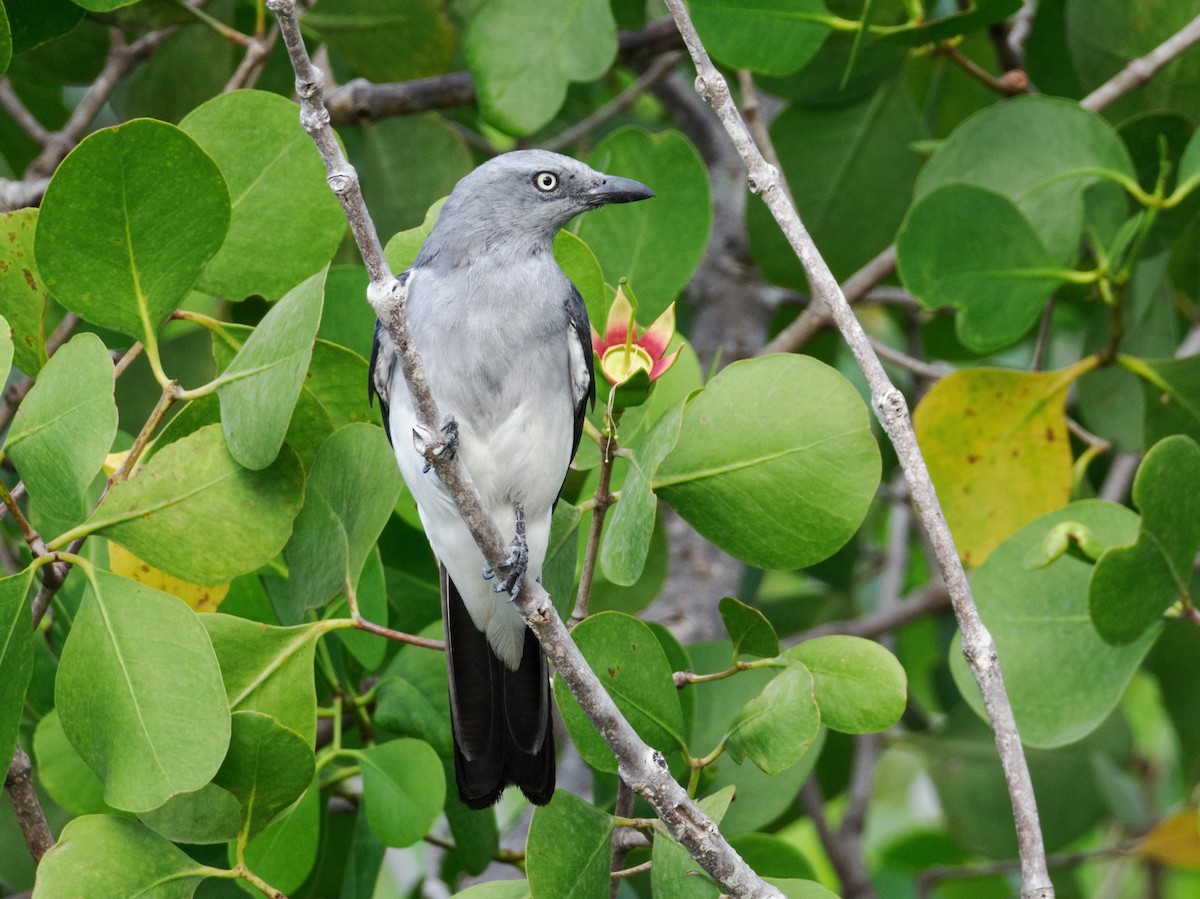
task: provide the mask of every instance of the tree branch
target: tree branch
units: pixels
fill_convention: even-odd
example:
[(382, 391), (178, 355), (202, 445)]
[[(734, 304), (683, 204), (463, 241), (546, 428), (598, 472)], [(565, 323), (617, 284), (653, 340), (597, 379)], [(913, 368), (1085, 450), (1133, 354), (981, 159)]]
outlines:
[[(662, 753), (648, 746), (626, 721), (585, 661), (543, 588), (527, 578), (515, 603), (557, 670), (618, 759), (620, 776), (653, 807), (670, 832), (729, 895), (751, 899), (780, 899), (780, 892), (763, 881), (733, 850), (711, 819), (698, 808), (671, 775)], [(330, 126), (330, 115), (323, 102), (322, 77), (313, 67), (299, 32), (294, 0), (266, 0), (276, 17), (296, 75), (296, 88), (301, 101), (301, 124), (313, 139), (325, 163), (331, 188), (343, 206), (372, 281), (367, 296), (395, 343), (420, 426), (432, 433), (441, 421), (410, 335), (405, 310), (405, 282), (392, 276), (364, 204), (356, 173), (342, 155)], [(451, 459), (430, 450), (426, 455), (453, 497), (484, 558), (496, 568), (507, 556), (506, 547), (457, 457)]]
[(727, 83), (711, 62), (681, 0), (666, 0), (697, 68), (696, 88), (718, 115), (748, 169), (750, 189), (762, 196), (802, 263), (815, 296), (823, 299), (870, 385), (874, 409), (895, 448), (920, 519), (931, 540), (962, 633), (963, 653), (979, 686), (995, 738), (1013, 806), (1022, 863), (1022, 899), (1048, 899), (1054, 895), (1045, 864), (1045, 855), (1032, 783), (999, 666), (994, 641), (980, 619), (968, 583), (913, 430), (904, 395), (892, 383), (836, 281), (779, 184), (778, 170), (768, 165), (750, 135), (731, 98)]
[(1111, 104), (1124, 95), (1142, 86), (1154, 77), (1158, 71), (1200, 41), (1200, 15), (1144, 56), (1130, 62), (1112, 78), (1098, 87), (1081, 100), (1079, 105), (1086, 109), (1097, 111)]
[(31, 759), (21, 747), (17, 746), (4, 783), (5, 790), (8, 794), (16, 817), (29, 850), (35, 863), (39, 862), (44, 854), (53, 846), (54, 840), (33, 785)]

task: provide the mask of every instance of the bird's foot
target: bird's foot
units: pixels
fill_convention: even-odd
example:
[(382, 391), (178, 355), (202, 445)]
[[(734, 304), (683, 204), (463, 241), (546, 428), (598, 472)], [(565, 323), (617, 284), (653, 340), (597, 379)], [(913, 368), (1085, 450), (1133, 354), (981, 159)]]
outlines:
[(426, 473), (430, 471), (434, 458), (443, 457), (449, 460), (456, 457), (458, 442), (458, 425), (453, 416), (448, 416), (440, 429), (441, 437), (436, 439), (432, 432), (418, 425), (413, 430), (413, 440), (415, 449), (426, 460), (422, 472)]
[[(523, 506), (517, 503), (514, 508), (516, 513), (515, 534), (510, 544), (510, 553), (507, 559), (496, 567), (504, 576), (500, 582), (493, 586), (493, 591), (497, 593), (509, 593), (511, 598), (515, 598), (519, 593), (528, 567), (529, 551), (526, 536)], [(489, 564), (485, 564), (482, 575), (486, 581), (492, 579), (496, 573)]]

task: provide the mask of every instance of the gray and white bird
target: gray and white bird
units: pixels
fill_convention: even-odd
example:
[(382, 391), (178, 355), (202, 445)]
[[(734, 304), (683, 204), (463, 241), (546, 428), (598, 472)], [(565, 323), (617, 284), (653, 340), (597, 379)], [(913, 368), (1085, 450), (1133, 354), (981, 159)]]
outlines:
[(419, 429), (394, 344), (383, 327), (377, 324), (371, 364), (371, 392), (378, 395), (401, 472), (417, 503), (427, 537), (439, 561), (457, 785), (461, 799), (470, 808), (492, 805), (508, 785), (517, 785), (531, 802), (544, 805), (552, 798), (555, 775), (549, 680), (545, 656), (511, 600), (525, 577), (540, 578), (549, 540), (551, 514), (580, 439), (586, 405), (595, 399), (590, 329), (583, 299), (555, 261), (551, 246), (556, 233), (576, 215), (605, 205), (651, 198), (655, 194), (639, 181), (602, 174), (573, 159), (547, 151), (525, 150), (503, 154), (485, 163), (457, 183), (411, 268), (407, 272), (407, 311), (415, 347), (423, 361), (430, 390), (448, 424), (444, 431), (503, 536), (512, 536), (510, 557), (495, 579), (437, 473), (429, 469), (417, 445), (439, 439)]

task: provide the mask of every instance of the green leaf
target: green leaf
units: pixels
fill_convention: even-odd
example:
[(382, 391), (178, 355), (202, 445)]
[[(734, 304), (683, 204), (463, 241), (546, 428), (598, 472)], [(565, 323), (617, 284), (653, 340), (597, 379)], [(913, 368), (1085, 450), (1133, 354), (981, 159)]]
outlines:
[(938, 16), (919, 23), (911, 23), (909, 27), (880, 36), (881, 41), (892, 40), (906, 45), (915, 46), (943, 41), (961, 35), (980, 30), (1007, 18), (1019, 9), (1021, 0), (973, 0), (969, 8), (949, 15)]
[(574, 3), (548, 6), (538, 0), (510, 0), (500, 3), (484, 3), (476, 6), (463, 34), (463, 51), (477, 90), (480, 110), (488, 122), (513, 135), (529, 135), (549, 122), (563, 104), (569, 83), (594, 80), (607, 72), (617, 52), (616, 27), (608, 0), (578, 0)]
[(48, 290), (42, 281), (34, 257), (34, 241), (38, 218), (38, 208), (28, 208), (0, 214), (0, 311), (12, 328), (15, 364), (26, 374), (36, 376), (47, 359), (43, 328)]
[(221, 419), (229, 452), (240, 465), (253, 470), (261, 470), (276, 460), (282, 446), (309, 367), (322, 310), (326, 271), (322, 270), (293, 288), (267, 314), (246, 340), (231, 363), (216, 380), (221, 406)]
[(230, 792), (210, 781), (197, 791), (175, 795), (160, 807), (137, 815), (140, 821), (161, 836), (173, 842), (201, 845), (225, 843), (236, 839), (239, 833), (242, 815), (239, 801)]
[(180, 128), (190, 135), (217, 164), (227, 183), (232, 202), (229, 230), (218, 252), (205, 266), (198, 285), (203, 291), (236, 301), (253, 294), (275, 301), (300, 281), (312, 275), (331, 259), (346, 229), (346, 220), (338, 201), (327, 185), (325, 168), (307, 133), (300, 127), (298, 106), (282, 95), (245, 90), (219, 95), (190, 112), (180, 123)]
[(582, 799), (562, 790), (556, 790), (550, 804), (534, 809), (527, 842), (526, 869), (530, 892), (540, 896), (552, 896), (564, 899), (590, 899), (607, 893), (614, 823), (610, 815)]
[[(277, 889), (291, 896), (304, 884), (317, 862), (323, 807), (319, 783), (313, 782), (294, 806), (274, 821), (246, 846), (245, 859), (248, 867)], [(230, 863), (236, 863), (236, 846), (230, 845)], [(251, 888), (247, 889), (255, 895), (260, 895)]]
[[(959, 183), (998, 193), (1016, 206), (1055, 264), (1067, 264), (1076, 257), (1084, 226), (1083, 192), (1101, 179), (1100, 171), (1133, 179), (1136, 175), (1130, 157), (1118, 135), (1101, 117), (1070, 100), (1040, 96), (1024, 96), (1010, 103), (992, 104), (960, 124), (923, 168), (915, 188), (918, 200), (943, 185)], [(1007, 226), (1001, 234), (989, 230), (987, 243), (998, 251), (1010, 236)], [(972, 248), (978, 224), (969, 232), (962, 232), (961, 248)]]
[(64, 647), (58, 671), (55, 695), (64, 730), (74, 747), (105, 784), (105, 802), (134, 812), (155, 809), (174, 794), (198, 789), (217, 772), (229, 743), (229, 713), (212, 644), (195, 614), (180, 599), (102, 570), (95, 571)]
[[(376, 714), (377, 723), (389, 731), (428, 742), (444, 759), (452, 759), (452, 748), (446, 662), (443, 654), (416, 647), (405, 647), (398, 652), (379, 685)], [(441, 638), (440, 622), (423, 635)]]
[(732, 68), (745, 69), (768, 75), (785, 75), (804, 67), (818, 51), (831, 30), (832, 15), (821, 0), (762, 0), (750, 5), (722, 0), (693, 0), (689, 6), (695, 25), (706, 47), (715, 59)]
[(726, 750), (735, 762), (740, 762), (747, 756), (766, 774), (775, 775), (795, 765), (802, 759), (818, 736), (821, 720), (821, 712), (814, 698), (814, 678), (805, 665), (791, 661), (767, 686), (738, 713), (729, 730)]
[(709, 540), (742, 561), (765, 568), (797, 568), (811, 565), (831, 555), (854, 535), (873, 498), (879, 481), (880, 457), (863, 402), (854, 387), (835, 370), (809, 357), (775, 355), (730, 364), (687, 404), (677, 446), (658, 468), (652, 485), (656, 493)]
[[(1028, 568), (1024, 561), (1052, 527), (1067, 521), (1081, 522), (1105, 547), (1132, 543), (1137, 533), (1137, 515), (1124, 507), (1087, 499), (1046, 515), (1025, 527), (997, 547), (972, 578), (972, 587), (982, 620), (993, 637), (1022, 741), (1029, 747), (1053, 748), (1078, 741), (1096, 728), (1111, 713), (1160, 629), (1154, 626), (1134, 642), (1118, 648), (1105, 644), (1093, 626), (1087, 610), (1087, 581), (1093, 570), (1091, 563), (1066, 553), (1044, 567)], [(984, 717), (983, 702), (963, 658), (957, 636), (950, 650), (951, 671), (960, 691), (980, 717)]]
[(85, 533), (99, 533), (123, 545), (147, 562), (180, 578), (200, 584), (222, 583), (267, 563), (283, 549), (301, 503), (303, 473), (295, 453), (285, 447), (273, 464), (258, 472), (239, 467), (226, 448), (220, 426), (210, 424), (159, 451), (134, 477), (114, 485), (87, 523), (55, 541), (57, 546)]
[[(378, 548), (372, 547), (367, 556), (355, 589), (361, 615), (368, 621), (383, 624), (387, 624), (389, 612), (386, 577)], [(384, 663), (388, 650), (388, 640), (378, 635), (354, 628), (340, 628), (334, 632), (350, 653), (365, 669), (373, 671)], [(325, 618), (349, 618), (349, 605), (344, 595), (328, 608)]]
[(381, 429), (367, 424), (349, 424), (329, 437), (318, 452), (309, 475), (304, 504), (285, 552), (289, 567), (289, 578), (294, 606), (299, 611), (320, 607), (344, 590), (347, 584), (356, 584), (366, 559), (397, 503), (403, 486), (392, 449)]
[(774, 878), (768, 877), (763, 879), (781, 891), (787, 899), (838, 899), (837, 895), (818, 883), (810, 880), (791, 878)]
[(651, 479), (664, 458), (674, 449), (680, 432), (685, 403), (682, 399), (667, 411), (635, 449), (629, 469), (621, 488), (619, 501), (607, 525), (599, 560), (605, 578), (615, 584), (626, 586), (636, 583), (642, 575), (649, 551), (657, 513), (657, 499), (651, 489)]
[(228, 753), (212, 782), (233, 794), (242, 806), (242, 831), (252, 838), (262, 831), (278, 814), (294, 802), (310, 784), (316, 771), (313, 751), (306, 741), (295, 732), (281, 725), (273, 718), (259, 711), (236, 711), (231, 717), (231, 735)]
[[(38, 781), (55, 803), (75, 816), (90, 814), (124, 814), (104, 802), (104, 785), (67, 739), (57, 709), (52, 709), (38, 723), (34, 732), (33, 747)], [(236, 811), (235, 807), (234, 832), (236, 836)]]
[(421, 224), (394, 234), (388, 241), (385, 247), (385, 257), (394, 272), (400, 272), (408, 268), (414, 263), (422, 245), (431, 232), (448, 197), (443, 196), (429, 207)]
[(37, 264), (47, 287), (62, 305), (94, 324), (110, 328), (146, 342), (152, 342), (156, 329), (193, 286), (203, 267), (222, 245), (230, 220), (230, 193), (216, 164), (191, 138), (174, 126), (147, 118), (96, 132), (84, 139), (58, 167), (42, 201), (35, 242)]
[[(771, 123), (770, 133), (801, 218), (836, 276), (846, 278), (892, 242), (909, 206), (921, 159), (910, 146), (926, 134), (902, 79), (887, 82), (868, 96), (852, 104), (787, 105)], [(746, 226), (751, 252), (763, 275), (773, 282), (807, 292), (807, 281), (797, 256), (765, 204), (755, 196), (746, 205)], [(827, 172), (824, 178), (812, 178), (813, 171)]]
[(922, 399), (913, 416), (914, 427), (961, 557), (970, 567), (980, 565), (997, 544), (1033, 519), (1066, 505), (1070, 498), (1072, 457), (1064, 409), (1067, 391), (1084, 367), (1079, 365), (1062, 371), (1028, 372), (983, 368), (957, 371), (938, 381)]
[(364, 802), (368, 821), (373, 831), (386, 845), (399, 848), (411, 845), (423, 837), (441, 812), (445, 796), (445, 782), (442, 764), (433, 748), (423, 741), (412, 739), (397, 739), (357, 752), (362, 768)]
[(1038, 319), (1049, 297), (1066, 280), (1028, 221), (1011, 201), (999, 194), (963, 183), (940, 187), (921, 197), (911, 209), (897, 237), (898, 269), (903, 282), (925, 308), (956, 307), (956, 332), (960, 341), (973, 352), (984, 353), (1000, 349), (1023, 337)]
[[(749, 758), (738, 764), (727, 751), (705, 770), (705, 789), (713, 790), (732, 785), (739, 800), (732, 804), (721, 825), (722, 833), (731, 838), (739, 834), (761, 830), (793, 807), (799, 789), (812, 772), (821, 752), (827, 730), (821, 729), (814, 744), (797, 765), (775, 776), (766, 775)], [(695, 746), (695, 755), (709, 752), (722, 740), (745, 705), (759, 695), (778, 673), (778, 669), (763, 668), (744, 671), (735, 676), (683, 689), (679, 695), (692, 694), (695, 709), (689, 746)], [(729, 669), (732, 646), (727, 640), (688, 644), (687, 651), (690, 662), (685, 668), (700, 673), (714, 673)]]
[[(673, 673), (658, 639), (646, 624), (631, 616), (616, 612), (603, 612), (587, 617), (572, 632), (574, 639), (603, 686), (629, 722), (647, 743), (667, 752), (684, 745), (682, 712), (673, 679)], [(616, 772), (616, 760), (561, 678), (556, 678), (554, 684), (555, 697), (565, 725), (584, 760), (598, 770)]]
[(102, 815), (88, 815), (68, 822), (55, 846), (43, 857), (38, 867), (35, 894), (41, 899), (70, 896), (152, 896), (156, 899), (190, 899), (199, 883), (213, 871), (196, 862), (176, 847), (137, 821)]
[(812, 674), (816, 701), (820, 709), (822, 723), (834, 730), (855, 735), (882, 731), (896, 723), (904, 712), (907, 700), (907, 679), (904, 669), (896, 657), (879, 643), (852, 636), (834, 635), (806, 641), (788, 650), (787, 656), (803, 663)]
[(73, 525), (83, 518), (85, 493), (101, 469), (101, 464), (111, 447), (117, 428), (117, 411), (114, 398), (114, 366), (107, 350), (97, 335), (85, 333), (77, 335), (55, 353), (16, 412), (3, 449), (17, 467), (33, 501), (55, 521)]
[(596, 256), (584, 241), (569, 231), (560, 231), (555, 237), (553, 247), (556, 262), (581, 294), (590, 320), (599, 328), (603, 324), (608, 302), (605, 291), (604, 273)]
[(719, 612), (732, 641), (735, 661), (743, 655), (752, 655), (767, 658), (778, 656), (780, 649), (777, 635), (773, 626), (759, 610), (743, 603), (732, 597), (725, 597), (719, 601)]
[(13, 55), (20, 54), (55, 38), (71, 32), (84, 16), (82, 8), (69, 0), (5, 0), (4, 5), (11, 33)]
[[(455, 790), (447, 790), (444, 812), (455, 845), (455, 861), (466, 873), (476, 876), (488, 868), (500, 847), (500, 840), (495, 811), (490, 809), (482, 812), (470, 809), (462, 803)], [(443, 757), (448, 782), (454, 778), (452, 771), (453, 761)]]
[(1176, 435), (1157, 442), (1144, 457), (1134, 482), (1132, 497), (1142, 515), (1136, 542), (1130, 545), (1110, 546), (1100, 555), (1088, 583), (1088, 604), (1092, 622), (1105, 641), (1118, 645), (1133, 642), (1160, 619), (1164, 611), (1178, 601), (1190, 602), (1193, 562), (1200, 545), (1200, 448), (1189, 436)]
[(1200, 356), (1191, 356), (1177, 359), (1142, 360), (1120, 357), (1118, 361), (1140, 377), (1144, 396), (1143, 443), (1147, 448), (1172, 434), (1184, 434), (1200, 442)]
[(318, 624), (284, 627), (270, 626), (225, 614), (213, 613), (199, 616), (210, 637), (220, 668), (230, 711), (251, 710), (269, 715), (281, 725), (299, 734), (309, 746), (315, 738), (316, 716), (316, 699), (313, 668), (316, 640), (325, 630)]
[(530, 889), (526, 880), (505, 880), (480, 883), (454, 894), (454, 899), (530, 899), (531, 895)]
[(12, 758), (24, 706), (26, 694), (34, 669), (34, 634), (29, 606), (26, 601), (34, 571), (28, 568), (19, 574), (0, 580), (0, 758)]
[(582, 516), (581, 510), (560, 497), (552, 512), (550, 535), (546, 558), (543, 564), (541, 581), (563, 618), (569, 617), (574, 599), (574, 588), (576, 580), (576, 565), (579, 544), (578, 529)]
[[(608, 283), (615, 286), (622, 277), (628, 278), (639, 299), (638, 319), (648, 325), (675, 299), (689, 281), (706, 249), (712, 223), (712, 203), (707, 171), (697, 151), (684, 136), (673, 130), (652, 134), (630, 126), (608, 134), (588, 156), (588, 163), (597, 170), (638, 180), (656, 191), (653, 199), (636, 204), (597, 210), (581, 218), (575, 231), (596, 255)], [(595, 316), (593, 306), (588, 309), (598, 330), (607, 316)]]
[(317, 336), (329, 342), (350, 350), (362, 357), (369, 357), (373, 340), (375, 321), (374, 311), (365, 300), (370, 278), (362, 265), (332, 265), (329, 270), (325, 288), (326, 299)]
[[(473, 170), (472, 156), (462, 137), (437, 114), (425, 114), (389, 118), (361, 127), (362, 161), (360, 173), (364, 196), (380, 235), (385, 238), (403, 229), (413, 228), (422, 222), (432, 204), (449, 194), (458, 180)], [(421, 171), (421, 178), (413, 178), (414, 171)], [(352, 147), (351, 138), (356, 135), (348, 135), (347, 142)]]
[(389, 0), (319, 0), (301, 18), (302, 24), (314, 30), (337, 58), (370, 82), (406, 81), (444, 73), (449, 67), (454, 47), (454, 36), (443, 3), (438, 0), (412, 0), (399, 4)]
[(2, 3), (0, 3), (0, 74), (3, 74), (7, 69), (10, 63), (12, 55), (12, 37), (10, 25)]

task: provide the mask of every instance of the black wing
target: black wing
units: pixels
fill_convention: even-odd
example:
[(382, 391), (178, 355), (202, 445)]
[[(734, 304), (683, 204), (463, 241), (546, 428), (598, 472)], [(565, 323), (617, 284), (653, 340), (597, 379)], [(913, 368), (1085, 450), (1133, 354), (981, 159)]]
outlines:
[[(568, 339), (575, 339), (582, 354), (583, 364), (586, 371), (585, 388), (579, 391), (575, 411), (572, 451), (571, 455), (573, 460), (581, 440), (585, 414), (588, 407), (594, 407), (596, 394), (590, 324), (585, 304), (577, 288), (572, 283), (566, 302), (571, 329)], [(571, 374), (574, 380), (575, 372)]]

